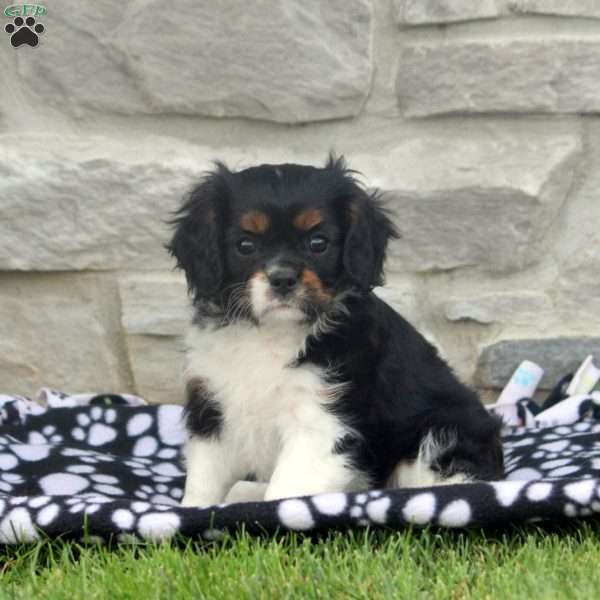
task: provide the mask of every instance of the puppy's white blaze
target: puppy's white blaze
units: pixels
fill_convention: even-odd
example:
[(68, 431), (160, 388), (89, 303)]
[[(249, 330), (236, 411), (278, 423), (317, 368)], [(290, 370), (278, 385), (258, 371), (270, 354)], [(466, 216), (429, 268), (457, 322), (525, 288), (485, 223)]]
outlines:
[(437, 434), (437, 438), (430, 430), (422, 440), (416, 460), (400, 461), (388, 479), (386, 486), (399, 488), (408, 487), (427, 487), (467, 482), (471, 478), (466, 474), (459, 473), (445, 478), (438, 472), (433, 470), (431, 466), (439, 456), (456, 445), (456, 440), (451, 434)]
[(272, 298), (270, 292), (270, 286), (265, 275), (260, 273), (250, 279), (249, 289), (250, 301), (253, 315), (261, 324), (267, 322), (275, 321), (288, 322), (290, 321), (295, 322), (303, 321), (306, 317), (304, 313), (298, 308), (285, 306), (278, 300)]
[(255, 318), (260, 319), (261, 315), (265, 312), (271, 300), (269, 294), (270, 287), (265, 275), (263, 274), (257, 274), (249, 281), (249, 292), (252, 311)]
[[(185, 504), (202, 495), (203, 503), (223, 501), (226, 487), (254, 472), (259, 481), (270, 482), (266, 495), (267, 499), (320, 492), (362, 489), (367, 485), (346, 462), (346, 457), (332, 452), (335, 442), (351, 432), (326, 408), (343, 392), (343, 385), (328, 385), (325, 371), (313, 364), (290, 367), (301, 349), (310, 330), (310, 324), (288, 322), (269, 321), (258, 326), (244, 321), (235, 322), (225, 327), (193, 327), (187, 337), (186, 379), (203, 378), (223, 412), (224, 422), (220, 435), (207, 440), (193, 436), (187, 446), (188, 479), (197, 479), (186, 484)], [(217, 463), (217, 468), (199, 464), (207, 461)], [(222, 472), (222, 478), (213, 479), (216, 471)], [(199, 489), (209, 486), (210, 490), (203, 493)]]

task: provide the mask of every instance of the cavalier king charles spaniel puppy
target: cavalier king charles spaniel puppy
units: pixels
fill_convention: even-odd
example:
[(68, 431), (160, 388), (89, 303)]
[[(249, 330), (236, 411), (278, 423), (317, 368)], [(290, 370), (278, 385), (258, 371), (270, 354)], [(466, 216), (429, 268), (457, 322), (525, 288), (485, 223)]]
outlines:
[(174, 235), (167, 247), (186, 276), (195, 311), (186, 342), (186, 482), (183, 506), (206, 506), (223, 502), (234, 482), (251, 478), (265, 484), (264, 500), (337, 491), (349, 492), (371, 488), (421, 486), (501, 478), (504, 472), (499, 420), (488, 413), (475, 393), (460, 382), (435, 350), (404, 318), (372, 292), (382, 281), (387, 242), (398, 235), (378, 196), (364, 189), (342, 159), (330, 158), (324, 168), (294, 164), (263, 165), (234, 172), (219, 163), (193, 190), (173, 219)]

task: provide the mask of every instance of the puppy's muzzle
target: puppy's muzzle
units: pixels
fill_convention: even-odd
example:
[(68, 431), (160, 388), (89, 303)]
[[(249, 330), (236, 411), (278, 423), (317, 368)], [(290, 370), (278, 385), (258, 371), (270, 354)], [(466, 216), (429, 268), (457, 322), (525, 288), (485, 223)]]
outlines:
[(300, 269), (290, 266), (275, 266), (268, 270), (267, 277), (271, 288), (274, 293), (280, 297), (284, 297), (289, 295), (298, 287), (300, 279)]

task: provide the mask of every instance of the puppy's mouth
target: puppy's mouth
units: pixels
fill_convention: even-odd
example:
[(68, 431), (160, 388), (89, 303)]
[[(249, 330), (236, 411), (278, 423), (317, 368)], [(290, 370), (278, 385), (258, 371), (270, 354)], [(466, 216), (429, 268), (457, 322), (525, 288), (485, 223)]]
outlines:
[(269, 301), (266, 306), (264, 306), (258, 315), (259, 320), (270, 314), (276, 314), (282, 316), (288, 316), (301, 315), (305, 318), (306, 316), (300, 305), (295, 300), (283, 300), (275, 298)]
[(273, 290), (264, 271), (259, 271), (248, 281), (248, 291), (252, 312), (257, 321), (269, 320), (286, 321), (312, 321), (317, 315), (323, 298), (314, 298), (314, 281), (303, 276), (295, 290), (283, 296)]

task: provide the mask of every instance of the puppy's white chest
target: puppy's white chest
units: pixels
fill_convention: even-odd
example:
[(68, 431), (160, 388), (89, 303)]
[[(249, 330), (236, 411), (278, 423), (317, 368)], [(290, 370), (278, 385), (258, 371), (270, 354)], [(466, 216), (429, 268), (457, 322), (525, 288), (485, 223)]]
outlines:
[(336, 388), (326, 384), (324, 371), (312, 365), (293, 366), (294, 361), (308, 333), (306, 326), (286, 324), (282, 326), (257, 327), (247, 323), (239, 323), (211, 330), (194, 328), (187, 337), (188, 350), (186, 378), (202, 378), (218, 403), (224, 417), (223, 440), (231, 452), (237, 453), (237, 459), (262, 478), (269, 478), (282, 445), (299, 430), (309, 429), (334, 442), (342, 427), (323, 405), (336, 397)]
[(305, 388), (318, 385), (318, 377), (308, 369), (294, 368), (292, 363), (296, 358), (307, 333), (304, 327), (259, 327), (243, 322), (216, 329), (192, 329), (187, 338), (188, 349), (186, 371), (186, 378), (200, 377), (206, 381), (211, 392), (216, 395), (226, 411), (230, 408), (247, 413), (254, 410), (262, 412), (271, 405), (266, 399), (286, 389)]

